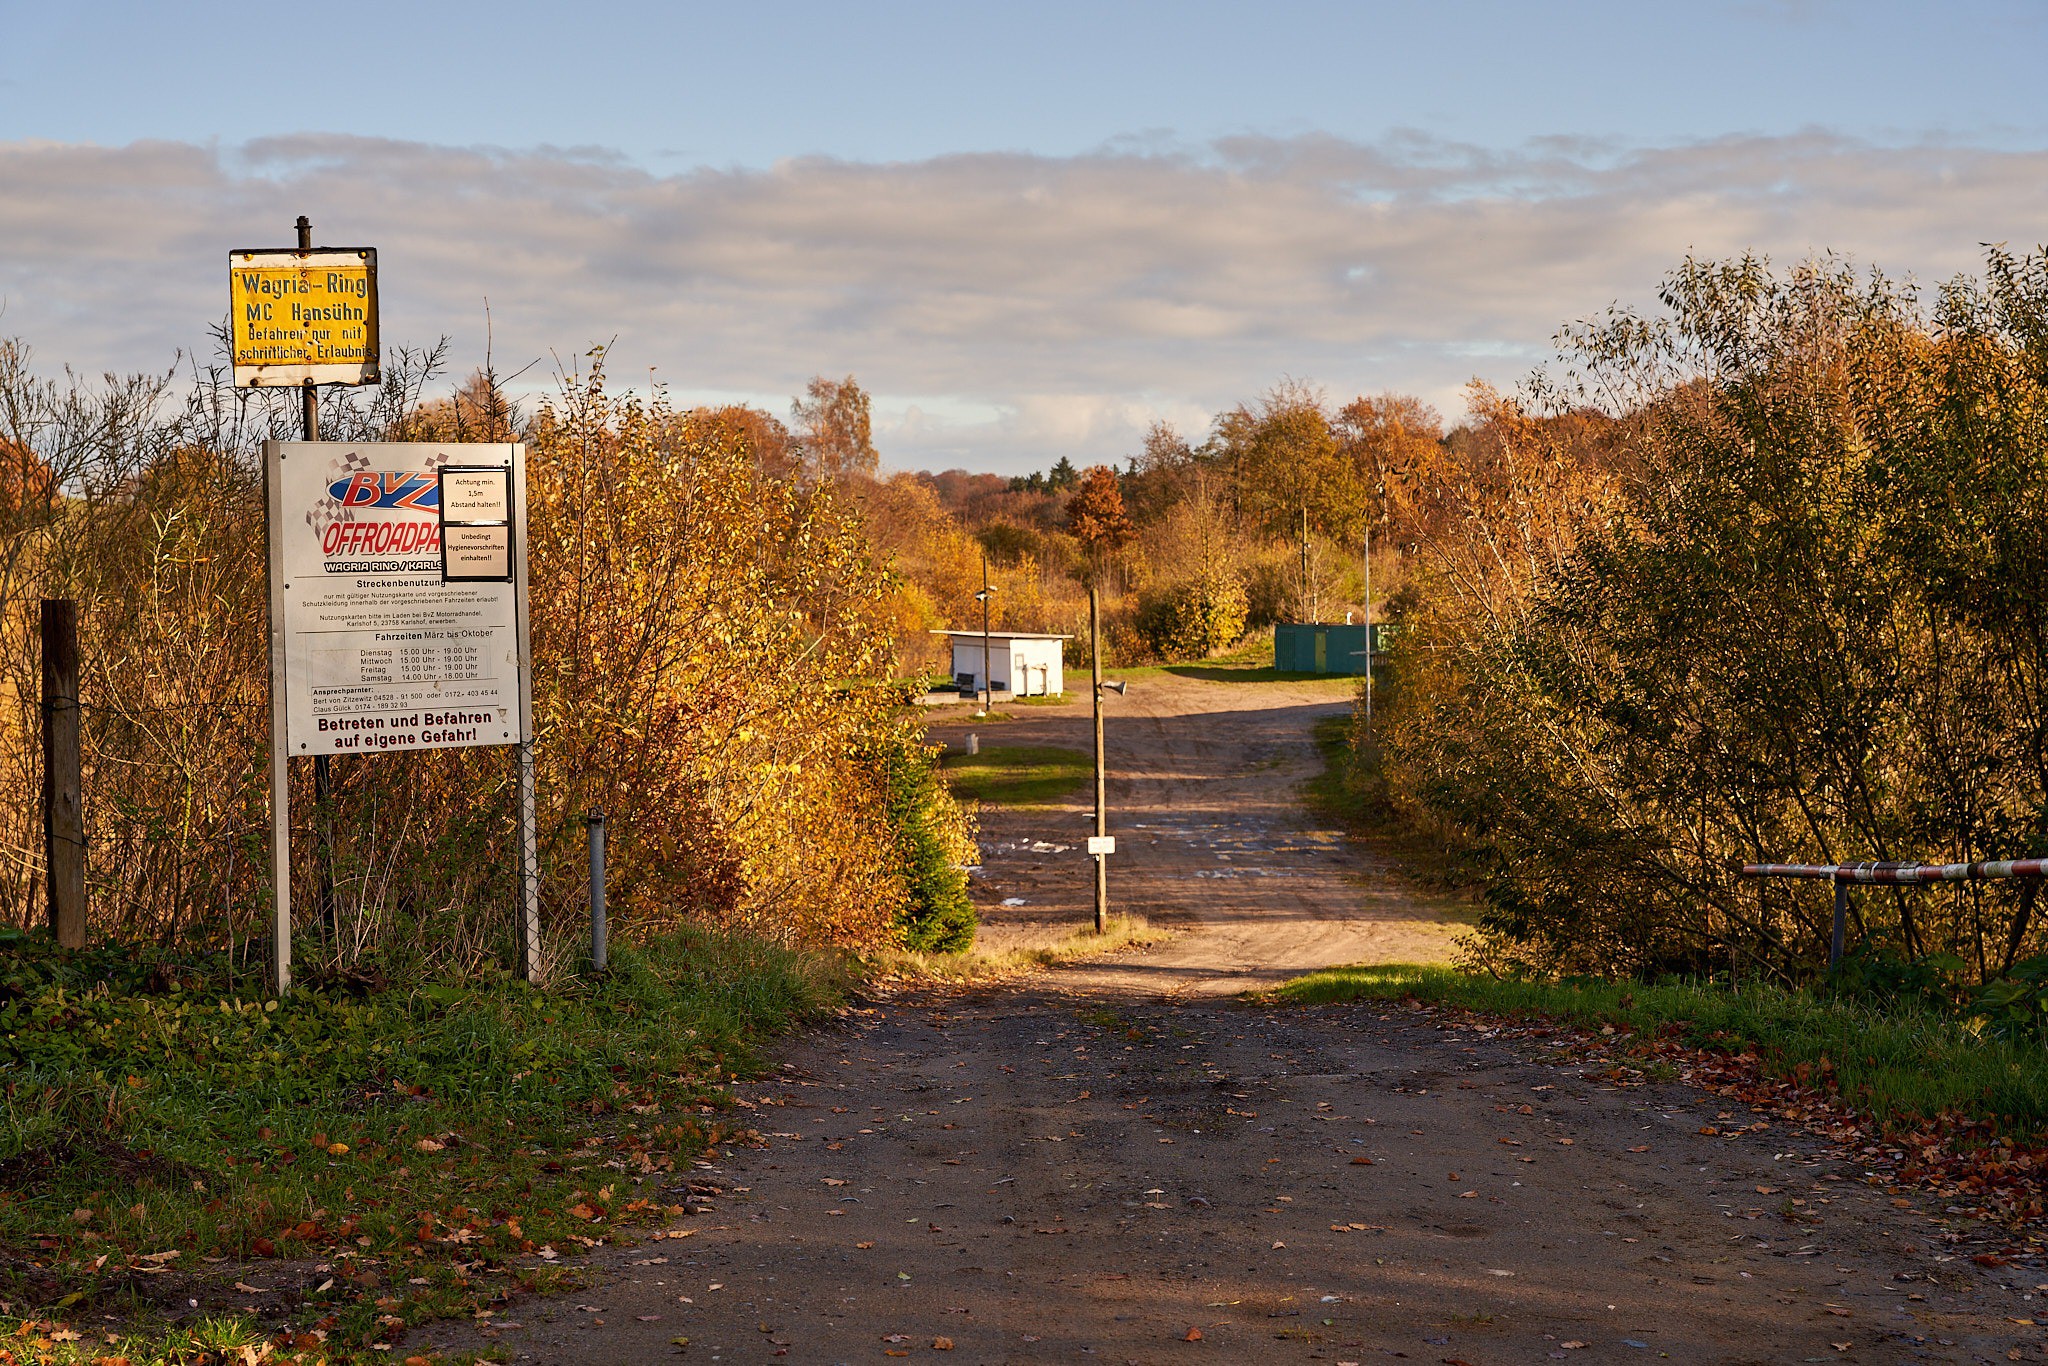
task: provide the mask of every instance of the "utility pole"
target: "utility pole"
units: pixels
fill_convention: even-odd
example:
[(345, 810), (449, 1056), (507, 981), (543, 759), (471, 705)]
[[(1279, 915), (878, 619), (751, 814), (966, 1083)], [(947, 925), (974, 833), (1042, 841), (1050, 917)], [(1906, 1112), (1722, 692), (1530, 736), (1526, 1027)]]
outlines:
[[(1091, 678), (1093, 724), (1095, 835), (1099, 839), (1107, 835), (1101, 644), (1099, 620), (1099, 589), (1095, 576), (1091, 575), (1089, 586)], [(1096, 933), (1105, 932), (1108, 913), (1106, 870), (1108, 856), (1098, 852), (1094, 857), (1094, 912)]]
[(1311, 619), (1309, 608), (1309, 561), (1308, 516), (1305, 505), (1301, 509), (1300, 566), (1301, 586), (1299, 607), (1301, 622), (1308, 623)]

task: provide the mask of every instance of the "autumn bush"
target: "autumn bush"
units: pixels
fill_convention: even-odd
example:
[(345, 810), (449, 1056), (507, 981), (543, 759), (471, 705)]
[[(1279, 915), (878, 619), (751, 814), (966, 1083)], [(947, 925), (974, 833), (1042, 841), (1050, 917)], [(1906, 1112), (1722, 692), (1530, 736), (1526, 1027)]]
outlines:
[[(900, 739), (887, 608), (890, 584), (848, 482), (865, 478), (857, 456), (751, 409), (676, 411), (661, 400), (610, 395), (601, 364), (525, 415), (483, 380), (436, 404), (418, 401), (436, 358), (402, 355), (383, 391), (323, 407), (324, 438), (528, 442), (530, 572), (545, 937), (552, 971), (572, 969), (581, 930), (584, 812), (609, 812), (613, 914), (629, 935), (692, 921), (790, 943), (868, 947), (897, 943), (932, 898), (922, 850), (900, 821), (969, 862), (960, 814), (943, 803), (907, 810), (873, 762), (877, 746), (896, 745), (905, 773), (931, 758)], [(181, 407), (164, 378), (91, 385), (36, 379), (17, 343), (0, 354), (0, 449), (28, 453), (64, 493), (0, 501), (0, 789), (0, 920), (26, 926), (41, 917), (34, 600), (70, 596), (80, 603), (89, 890), (94, 934), (206, 945), (246, 962), (260, 955), (268, 823), (262, 511), (254, 447), (295, 415), (241, 402), (204, 374)], [(507, 954), (513, 889), (511, 754), (503, 748), (335, 759), (332, 813), (316, 814), (307, 773), (295, 775), (295, 892), (308, 971), (351, 978), (484, 971)], [(318, 825), (332, 829), (337, 912), (322, 924), (312, 862)], [(851, 406), (828, 381), (818, 421)]]
[[(1716, 972), (1801, 981), (1826, 961), (1828, 887), (1738, 880), (1727, 860), (1998, 859), (2048, 854), (2048, 621), (2038, 594), (2048, 548), (2048, 257), (1991, 251), (1984, 276), (1953, 280), (1931, 296), (1824, 259), (1782, 273), (1757, 260), (1685, 263), (1668, 278), (1657, 317), (1618, 312), (1569, 330), (1560, 362), (1520, 404), (1482, 390), (1464, 437), (1467, 461), (1421, 514), (1408, 614), (1377, 736), (1390, 790), (1411, 818), (1447, 833), (1482, 872), (1488, 907), (1479, 951), (1486, 960), (1551, 972)], [(1996, 980), (2045, 947), (2029, 889), (2008, 883), (1857, 895), (1850, 933), (1869, 952), (1912, 962), (1952, 954), (1973, 981)]]
[(1247, 602), (1243, 583), (1233, 569), (1215, 568), (1182, 581), (1159, 584), (1140, 593), (1136, 602), (1133, 625), (1153, 655), (1170, 660), (1202, 659), (1231, 645), (1243, 634), (1247, 619)]

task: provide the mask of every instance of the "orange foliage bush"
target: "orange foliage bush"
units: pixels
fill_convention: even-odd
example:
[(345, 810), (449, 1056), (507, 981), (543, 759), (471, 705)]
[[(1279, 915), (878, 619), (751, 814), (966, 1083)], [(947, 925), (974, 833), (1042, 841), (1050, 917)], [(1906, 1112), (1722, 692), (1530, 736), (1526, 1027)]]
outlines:
[[(622, 930), (690, 917), (787, 941), (870, 947), (899, 940), (916, 896), (881, 773), (931, 761), (892, 716), (891, 581), (877, 565), (858, 510), (833, 482), (809, 479), (787, 456), (789, 434), (772, 416), (746, 409), (687, 411), (606, 392), (601, 367), (525, 420), (476, 382), (439, 404), (396, 403), (374, 426), (342, 408), (336, 431), (408, 440), (503, 439), (523, 420), (529, 471), (529, 548), (545, 937), (557, 968), (571, 962), (582, 934), (584, 812), (609, 812), (612, 898)], [(145, 936), (257, 956), (265, 913), (268, 737), (262, 511), (251, 438), (178, 418), (157, 422), (142, 402), (130, 427), (153, 435), (98, 454), (119, 480), (67, 480), (68, 497), (0, 517), (0, 667), (8, 713), (0, 756), (0, 923), (33, 924), (42, 914), (36, 759), (34, 598), (63, 595), (80, 601), (90, 903), (95, 936)], [(312, 972), (476, 971), (508, 957), (513, 890), (511, 761), (503, 748), (334, 760), (335, 915), (321, 923), (312, 864), (317, 819), (307, 771), (294, 777), (300, 960)], [(965, 822), (947, 804), (936, 815), (965, 851)], [(23, 450), (59, 444), (49, 428), (20, 441)]]

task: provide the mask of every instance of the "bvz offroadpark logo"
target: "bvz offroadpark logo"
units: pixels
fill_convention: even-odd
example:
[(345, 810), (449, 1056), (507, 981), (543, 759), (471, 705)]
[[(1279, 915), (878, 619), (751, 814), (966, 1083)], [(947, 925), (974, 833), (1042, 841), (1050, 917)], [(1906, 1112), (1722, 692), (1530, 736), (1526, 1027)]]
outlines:
[(368, 453), (352, 451), (330, 461), (323, 495), (307, 513), (307, 525), (319, 540), (324, 572), (331, 574), (440, 571), (439, 470), (445, 459), (439, 455), (429, 456), (425, 470), (372, 470)]

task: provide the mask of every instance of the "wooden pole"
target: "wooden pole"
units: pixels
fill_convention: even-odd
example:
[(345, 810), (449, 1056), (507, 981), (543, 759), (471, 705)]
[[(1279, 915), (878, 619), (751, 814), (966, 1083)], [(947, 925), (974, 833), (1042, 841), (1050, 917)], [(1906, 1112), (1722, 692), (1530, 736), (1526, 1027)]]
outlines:
[[(1097, 837), (1106, 836), (1106, 790), (1103, 715), (1101, 641), (1099, 619), (1099, 586), (1092, 575), (1089, 586), (1091, 678), (1092, 682), (1095, 831)], [(1094, 857), (1094, 909), (1095, 929), (1098, 934), (1105, 932), (1108, 913), (1106, 876), (1107, 856), (1097, 853)]]
[(49, 926), (61, 948), (81, 949), (86, 945), (85, 834), (82, 813), (82, 760), (78, 696), (79, 670), (76, 603), (70, 600), (44, 600), (41, 605), (43, 772), (43, 806)]

